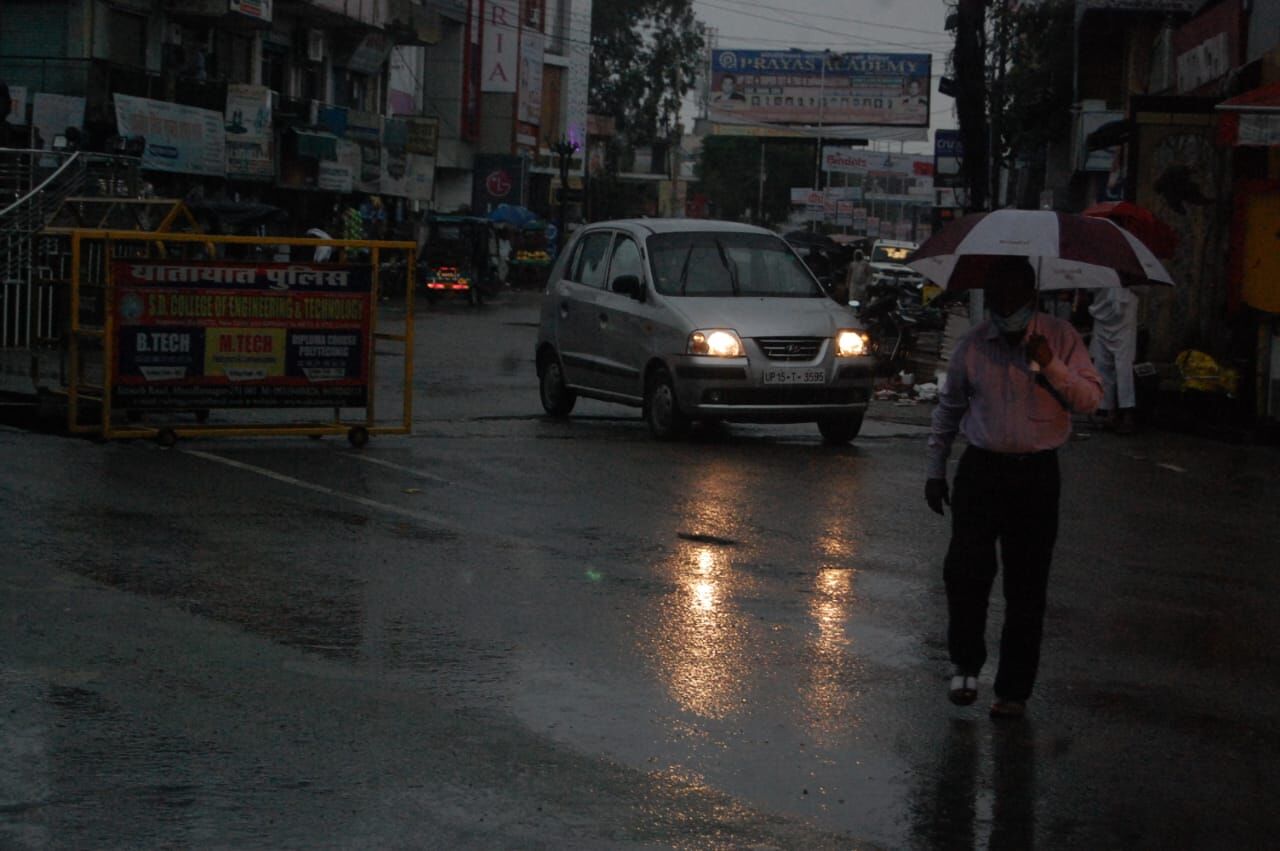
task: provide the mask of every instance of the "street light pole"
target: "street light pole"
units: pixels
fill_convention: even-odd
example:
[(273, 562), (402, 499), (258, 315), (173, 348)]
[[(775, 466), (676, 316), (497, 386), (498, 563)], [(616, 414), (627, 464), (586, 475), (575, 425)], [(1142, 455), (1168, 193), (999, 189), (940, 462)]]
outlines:
[(560, 194), (558, 199), (557, 224), (557, 256), (566, 243), (566, 212), (568, 189), (568, 178), (569, 158), (577, 151), (579, 146), (562, 135), (559, 141), (550, 146), (551, 151), (557, 155), (560, 179)]
[[(815, 191), (820, 189), (821, 162), (823, 141), (823, 128), (825, 101), (825, 69), (830, 51), (826, 50), (819, 54), (820, 62), (820, 81), (818, 118), (817, 127), (818, 131), (815, 147), (814, 186)], [(811, 232), (816, 232), (817, 221), (815, 217), (811, 222)], [(823, 195), (823, 215), (825, 216), (825, 202), (826, 194), (824, 190)]]

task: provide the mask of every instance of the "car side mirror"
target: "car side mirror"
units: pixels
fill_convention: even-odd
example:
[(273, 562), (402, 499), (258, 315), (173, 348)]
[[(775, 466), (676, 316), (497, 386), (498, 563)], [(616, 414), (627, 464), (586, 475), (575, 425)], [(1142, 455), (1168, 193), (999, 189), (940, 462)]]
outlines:
[(640, 276), (629, 274), (621, 275), (614, 279), (611, 285), (611, 290), (616, 293), (623, 294), (639, 301), (644, 301), (644, 288)]

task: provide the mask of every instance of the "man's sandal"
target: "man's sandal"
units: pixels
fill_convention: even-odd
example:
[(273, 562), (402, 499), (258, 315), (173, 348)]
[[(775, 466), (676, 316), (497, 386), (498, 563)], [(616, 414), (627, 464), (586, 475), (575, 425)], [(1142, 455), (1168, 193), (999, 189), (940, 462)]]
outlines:
[(965, 706), (973, 704), (977, 697), (977, 677), (958, 673), (952, 677), (949, 690), (949, 699), (954, 705)]

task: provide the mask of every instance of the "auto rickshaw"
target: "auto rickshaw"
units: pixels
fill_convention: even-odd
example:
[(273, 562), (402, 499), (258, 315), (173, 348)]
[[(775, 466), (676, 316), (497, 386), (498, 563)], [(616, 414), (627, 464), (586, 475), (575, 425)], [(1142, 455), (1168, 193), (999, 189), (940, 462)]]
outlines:
[(491, 223), (485, 218), (462, 215), (430, 214), (427, 221), (428, 226), (427, 237), (418, 266), (423, 289), (428, 300), (433, 302), (451, 294), (464, 297), (473, 305), (479, 305), (485, 297), (494, 294), (498, 286), (496, 236)]

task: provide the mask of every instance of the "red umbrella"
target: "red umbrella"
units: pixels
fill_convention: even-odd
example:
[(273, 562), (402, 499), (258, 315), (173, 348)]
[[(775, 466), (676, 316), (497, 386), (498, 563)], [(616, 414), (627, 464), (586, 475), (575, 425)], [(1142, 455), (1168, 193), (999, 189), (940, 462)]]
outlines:
[(1128, 201), (1097, 203), (1084, 210), (1081, 215), (1108, 219), (1115, 222), (1140, 239), (1157, 257), (1164, 258), (1172, 257), (1176, 250), (1178, 239), (1176, 231), (1160, 220), (1148, 209)]

